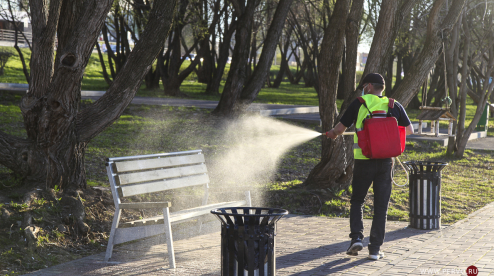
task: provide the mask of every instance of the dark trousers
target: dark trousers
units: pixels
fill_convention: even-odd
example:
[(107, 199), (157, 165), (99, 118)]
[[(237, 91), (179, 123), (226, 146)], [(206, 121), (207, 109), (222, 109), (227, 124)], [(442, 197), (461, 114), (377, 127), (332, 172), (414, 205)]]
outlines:
[(373, 183), (374, 199), (374, 213), (370, 235), (369, 249), (379, 250), (384, 241), (388, 206), (392, 187), (391, 178), (392, 158), (386, 159), (376, 159), (362, 160), (356, 159), (354, 165), (350, 216), (350, 225), (351, 231), (350, 238), (364, 238), (363, 231), (363, 203), (372, 182)]

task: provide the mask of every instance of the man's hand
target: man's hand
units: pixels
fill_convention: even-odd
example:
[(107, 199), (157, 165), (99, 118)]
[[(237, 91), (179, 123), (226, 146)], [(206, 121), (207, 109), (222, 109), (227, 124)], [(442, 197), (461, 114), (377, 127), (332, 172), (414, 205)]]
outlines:
[(325, 133), (322, 134), (327, 137), (328, 138), (334, 139), (333, 140), (337, 138), (337, 135), (334, 130), (335, 129), (331, 129), (331, 130)]
[(337, 136), (343, 134), (344, 132), (344, 131), (348, 128), (343, 125), (344, 124), (338, 123), (334, 128), (329, 131), (325, 133), (323, 133), (323, 135), (334, 140), (335, 138), (336, 140)]

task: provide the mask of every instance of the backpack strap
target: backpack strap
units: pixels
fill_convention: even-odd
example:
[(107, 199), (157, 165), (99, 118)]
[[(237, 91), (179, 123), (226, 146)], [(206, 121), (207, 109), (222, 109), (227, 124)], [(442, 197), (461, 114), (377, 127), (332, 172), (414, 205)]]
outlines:
[(389, 98), (388, 106), (388, 110), (387, 117), (392, 117), (391, 110), (391, 109), (395, 107), (394, 106), (395, 100), (393, 98)]
[(366, 104), (365, 100), (361, 97), (356, 98), (360, 101), (359, 102), (363, 104), (369, 112), (369, 115), (372, 119), (373, 115), (372, 112), (371, 112)]
[(395, 100), (393, 98), (389, 98), (388, 108), (389, 107), (390, 108), (394, 108), (394, 104)]

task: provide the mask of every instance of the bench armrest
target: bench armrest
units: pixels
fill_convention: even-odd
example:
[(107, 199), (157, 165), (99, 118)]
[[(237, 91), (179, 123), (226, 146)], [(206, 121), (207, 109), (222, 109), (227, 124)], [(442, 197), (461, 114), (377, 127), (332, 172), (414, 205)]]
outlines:
[(160, 208), (167, 208), (171, 207), (171, 202), (138, 202), (136, 203), (123, 203), (119, 204), (120, 209), (141, 209)]

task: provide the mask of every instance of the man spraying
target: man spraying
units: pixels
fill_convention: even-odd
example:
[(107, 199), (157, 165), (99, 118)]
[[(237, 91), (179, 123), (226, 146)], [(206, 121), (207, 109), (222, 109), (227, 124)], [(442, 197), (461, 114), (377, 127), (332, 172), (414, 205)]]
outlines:
[[(356, 256), (363, 247), (363, 216), (362, 211), (364, 200), (370, 187), (373, 182), (374, 198), (374, 213), (370, 235), (370, 241), (368, 245), (369, 254), (368, 259), (375, 260), (382, 259), (384, 255), (380, 248), (384, 241), (387, 216), (388, 205), (391, 193), (392, 181), (391, 177), (392, 163), (392, 158), (376, 159), (372, 159), (367, 157), (362, 153), (362, 149), (358, 145), (358, 137), (355, 133), (354, 138), (354, 166), (350, 215), (350, 232), (351, 243), (347, 251), (348, 255)], [(370, 73), (363, 78), (363, 95), (351, 103), (337, 125), (332, 129), (324, 134), (327, 138), (336, 139), (338, 135), (343, 134), (348, 127), (355, 123), (357, 129), (363, 128), (364, 120), (369, 117), (370, 113), (378, 112), (383, 110), (387, 113), (396, 118), (398, 126), (405, 127), (406, 135), (413, 134), (414, 130), (409, 118), (402, 105), (395, 101), (393, 107), (389, 108), (390, 99), (382, 95), (385, 88), (383, 77), (377, 73)]]

